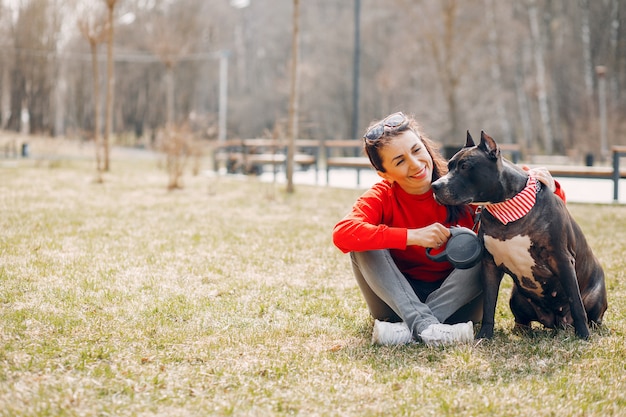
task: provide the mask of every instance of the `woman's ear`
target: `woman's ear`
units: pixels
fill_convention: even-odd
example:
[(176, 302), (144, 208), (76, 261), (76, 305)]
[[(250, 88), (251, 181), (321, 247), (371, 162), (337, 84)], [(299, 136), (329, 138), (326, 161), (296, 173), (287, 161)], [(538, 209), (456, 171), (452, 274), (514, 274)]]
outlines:
[(377, 170), (378, 171), (376, 171), (379, 176), (384, 179), (391, 183), (395, 182), (390, 177), (388, 174), (388, 173)]

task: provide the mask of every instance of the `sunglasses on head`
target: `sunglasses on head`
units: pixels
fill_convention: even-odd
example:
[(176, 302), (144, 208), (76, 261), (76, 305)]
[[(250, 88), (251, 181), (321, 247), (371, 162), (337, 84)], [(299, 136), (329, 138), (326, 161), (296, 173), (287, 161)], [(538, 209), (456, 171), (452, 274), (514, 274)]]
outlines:
[(398, 129), (402, 127), (406, 127), (408, 124), (408, 119), (402, 112), (398, 112), (392, 114), (388, 116), (380, 122), (374, 125), (368, 129), (364, 136), (366, 140), (374, 141), (380, 139), (384, 134), (387, 128), (389, 130)]

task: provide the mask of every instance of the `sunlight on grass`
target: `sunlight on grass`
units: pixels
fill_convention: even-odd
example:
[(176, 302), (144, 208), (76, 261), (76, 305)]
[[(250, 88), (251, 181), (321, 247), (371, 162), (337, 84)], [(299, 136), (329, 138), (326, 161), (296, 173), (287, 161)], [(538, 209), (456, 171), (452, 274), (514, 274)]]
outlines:
[(512, 283), (505, 279), (497, 309), (495, 338), (469, 346), (429, 348), (419, 344), (399, 347), (370, 346), (372, 322), (352, 275), (349, 259), (332, 246), (331, 228), (347, 211), (360, 191), (298, 186), (295, 195), (284, 195), (282, 186), (260, 183), (254, 178), (184, 177), (185, 189), (166, 192), (167, 177), (155, 161), (117, 161), (102, 185), (94, 183), (91, 163), (78, 161), (45, 164), (26, 161), (0, 170), (0, 416), (100, 415), (133, 416), (281, 415), (358, 416), (391, 415), (540, 415), (622, 415), (626, 408), (625, 279), (626, 224), (621, 206), (569, 205), (606, 270), (610, 305), (603, 328), (594, 330), (590, 342), (578, 340), (571, 331), (551, 332), (536, 326), (529, 335), (514, 335), (507, 297)]

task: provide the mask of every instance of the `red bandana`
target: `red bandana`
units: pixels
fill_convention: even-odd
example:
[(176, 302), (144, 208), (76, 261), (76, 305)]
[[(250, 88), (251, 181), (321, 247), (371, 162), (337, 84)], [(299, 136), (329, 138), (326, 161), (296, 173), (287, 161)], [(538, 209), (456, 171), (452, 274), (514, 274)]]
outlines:
[(535, 203), (536, 199), (536, 195), (539, 191), (541, 187), (541, 183), (537, 181), (534, 177), (529, 176), (526, 187), (519, 193), (512, 198), (503, 202), (485, 205), (485, 209), (497, 219), (505, 225), (510, 222), (518, 220), (527, 214), (531, 210)]

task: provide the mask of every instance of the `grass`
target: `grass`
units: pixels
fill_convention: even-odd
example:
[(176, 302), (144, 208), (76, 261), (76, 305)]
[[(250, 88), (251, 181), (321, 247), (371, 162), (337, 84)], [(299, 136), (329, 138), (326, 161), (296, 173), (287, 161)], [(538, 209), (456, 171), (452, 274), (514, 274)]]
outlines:
[(606, 270), (610, 305), (603, 328), (594, 330), (590, 342), (578, 340), (571, 331), (552, 332), (537, 328), (527, 337), (511, 333), (512, 317), (506, 304), (511, 283), (506, 280), (498, 306), (495, 338), (472, 346), (429, 348), (419, 344), (395, 348), (369, 345), (372, 323), (351, 271), (349, 259), (332, 246), (331, 229), (349, 208), (360, 191), (298, 186), (295, 195), (284, 195), (282, 186), (262, 183), (252, 178), (184, 177), (185, 189), (167, 193), (167, 175), (153, 160), (116, 160), (103, 185), (94, 183), (91, 161), (57, 159), (53, 163), (26, 161), (0, 164), (0, 416), (245, 416), (268, 415), (343, 416), (413, 415), (588, 416), (626, 415), (625, 279), (626, 225), (623, 206), (569, 205)]

